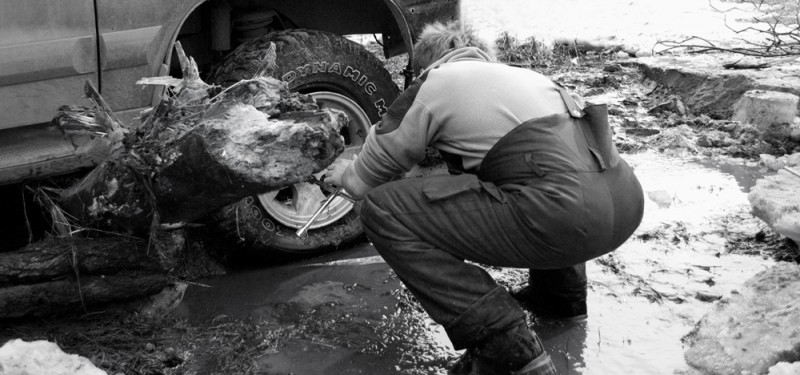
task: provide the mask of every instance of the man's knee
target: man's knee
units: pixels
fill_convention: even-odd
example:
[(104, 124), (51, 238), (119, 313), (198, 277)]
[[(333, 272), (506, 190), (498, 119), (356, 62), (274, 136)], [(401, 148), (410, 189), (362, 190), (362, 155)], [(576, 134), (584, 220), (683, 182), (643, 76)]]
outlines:
[(402, 216), (396, 199), (396, 195), (393, 189), (387, 189), (382, 185), (366, 194), (359, 213), (361, 218), (362, 224), (369, 238), (376, 244), (382, 240), (398, 240), (410, 238), (411, 234), (400, 218)]
[(409, 200), (412, 200), (411, 193), (413, 186), (408, 181), (395, 181), (378, 186), (366, 194), (360, 211), (360, 215), (364, 226), (369, 229), (376, 230), (382, 227), (391, 227), (401, 225), (397, 217), (404, 211), (408, 210)]
[(386, 220), (391, 218), (391, 215), (382, 206), (381, 202), (384, 200), (380, 192), (372, 189), (364, 198), (359, 213), (363, 226), (368, 230), (373, 231), (377, 228), (380, 228)]

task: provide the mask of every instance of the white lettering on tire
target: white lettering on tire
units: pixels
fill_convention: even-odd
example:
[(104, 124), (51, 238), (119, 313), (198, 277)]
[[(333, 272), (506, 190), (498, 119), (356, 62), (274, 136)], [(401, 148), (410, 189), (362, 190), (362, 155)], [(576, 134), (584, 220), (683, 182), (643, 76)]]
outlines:
[(373, 103), (374, 107), (378, 110), (378, 115), (382, 117), (386, 112), (388, 110), (386, 106), (385, 100), (381, 98), (377, 101)]
[[(377, 85), (371, 81), (369, 77), (353, 67), (348, 65), (342, 70), (341, 66), (338, 62), (330, 63), (326, 61), (319, 61), (299, 66), (290, 71), (286, 72), (280, 79), (291, 84), (298, 76), (303, 77), (309, 74), (326, 73), (339, 75), (350, 79), (363, 89), (368, 96), (372, 96), (377, 90)], [(386, 105), (381, 98), (382, 106), (379, 107), (376, 101), (375, 106), (379, 109), (381, 116), (385, 111), (385, 109), (380, 109)]]
[(376, 85), (374, 83), (370, 82), (368, 82), (364, 87), (364, 91), (370, 96), (374, 94), (377, 89)]

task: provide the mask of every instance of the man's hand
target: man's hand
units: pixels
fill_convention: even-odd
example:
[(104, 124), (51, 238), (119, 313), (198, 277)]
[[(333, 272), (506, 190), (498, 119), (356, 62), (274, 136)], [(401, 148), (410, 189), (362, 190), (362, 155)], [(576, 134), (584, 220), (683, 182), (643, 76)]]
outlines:
[(353, 164), (356, 159), (355, 154), (353, 159), (339, 158), (327, 167), (325, 174), (325, 181), (331, 185), (343, 187), (347, 194), (355, 199), (362, 199), (367, 192), (373, 188), (373, 187), (365, 183), (358, 175)]
[(344, 174), (349, 166), (352, 164), (355, 159), (349, 160), (351, 159), (337, 158), (332, 164), (327, 167), (325, 174), (325, 181), (335, 186), (343, 186), (343, 180)]

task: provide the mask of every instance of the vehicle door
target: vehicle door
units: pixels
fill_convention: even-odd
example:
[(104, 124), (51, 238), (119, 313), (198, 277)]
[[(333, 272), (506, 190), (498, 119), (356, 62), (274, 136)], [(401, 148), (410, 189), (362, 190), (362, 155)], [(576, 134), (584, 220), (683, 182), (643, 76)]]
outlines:
[(97, 46), (93, 0), (1, 0), (0, 5), (0, 129), (10, 128), (50, 121), (60, 106), (67, 104), (86, 104), (83, 87), (87, 80), (98, 83)]
[(171, 45), (178, 28), (195, 7), (204, 0), (95, 0), (97, 5), (101, 75), (101, 93), (114, 111), (136, 110), (137, 114), (140, 109), (155, 104), (160, 93), (153, 87), (144, 87), (135, 83), (141, 78), (168, 74), (168, 70), (164, 63), (167, 52), (172, 50)]

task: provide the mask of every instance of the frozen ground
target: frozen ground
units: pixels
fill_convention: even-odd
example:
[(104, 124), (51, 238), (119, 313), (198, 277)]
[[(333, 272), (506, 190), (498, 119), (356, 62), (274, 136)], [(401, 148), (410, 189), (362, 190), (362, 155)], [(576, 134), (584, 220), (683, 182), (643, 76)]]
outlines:
[[(462, 0), (462, 18), (479, 30), (483, 37), (492, 40), (500, 33), (504, 31), (523, 39), (532, 36), (547, 41), (561, 38), (598, 39), (616, 38), (619, 43), (642, 50), (650, 50), (657, 41), (667, 39), (678, 40), (691, 36), (699, 36), (713, 40), (731, 40), (739, 36), (725, 26), (726, 14), (729, 24), (737, 28), (742, 24), (736, 24), (736, 19), (744, 16), (742, 12), (728, 12), (724, 14), (713, 9), (708, 0), (680, 0), (666, 1), (644, 0), (566, 0), (556, 1), (534, 0)], [(721, 10), (731, 9), (731, 4), (714, 1), (714, 5)]]

